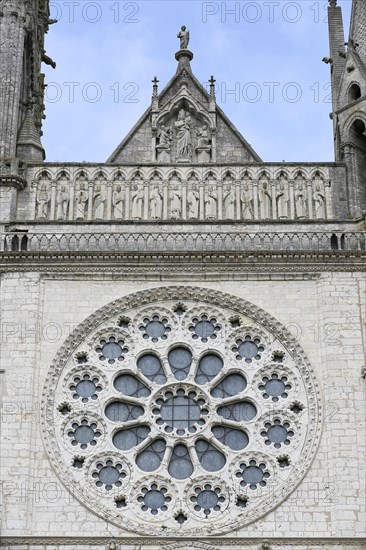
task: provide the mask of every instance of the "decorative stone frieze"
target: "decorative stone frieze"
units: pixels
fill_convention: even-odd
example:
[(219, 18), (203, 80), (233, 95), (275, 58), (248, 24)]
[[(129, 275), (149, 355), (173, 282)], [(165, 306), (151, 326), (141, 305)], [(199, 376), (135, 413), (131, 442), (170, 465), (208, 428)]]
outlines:
[[(64, 169), (44, 168), (34, 174), (30, 201), (34, 206), (33, 219), (46, 221), (55, 220), (75, 221), (90, 220), (102, 221), (117, 220), (131, 221), (136, 220), (207, 220), (216, 221), (227, 220), (246, 221), (327, 220), (333, 217), (331, 196), (332, 184), (328, 170), (320, 167), (311, 169), (294, 168), (290, 170), (253, 168), (249, 170), (236, 167), (218, 167), (199, 169), (186, 166), (173, 169), (153, 169), (141, 168), (137, 170), (124, 168), (112, 170), (104, 168), (98, 170), (82, 169)], [(188, 160), (188, 144), (182, 160)]]

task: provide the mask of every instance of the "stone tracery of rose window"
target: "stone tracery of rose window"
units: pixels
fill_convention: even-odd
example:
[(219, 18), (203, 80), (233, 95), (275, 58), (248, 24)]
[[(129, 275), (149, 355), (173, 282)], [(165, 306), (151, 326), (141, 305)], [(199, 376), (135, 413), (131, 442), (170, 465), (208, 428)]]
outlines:
[(199, 526), (200, 532), (221, 533), (251, 522), (272, 509), (295, 488), (308, 468), (317, 444), (319, 425), (316, 387), (306, 357), (287, 332), (268, 317), (269, 330), (264, 312), (248, 304), (219, 293), (182, 287), (143, 292), (120, 300), (94, 314), (71, 335), (56, 357), (46, 383), (43, 419), (47, 450), (61, 479), (84, 504), (100, 515), (130, 530), (142, 533), (172, 533), (193, 533)]

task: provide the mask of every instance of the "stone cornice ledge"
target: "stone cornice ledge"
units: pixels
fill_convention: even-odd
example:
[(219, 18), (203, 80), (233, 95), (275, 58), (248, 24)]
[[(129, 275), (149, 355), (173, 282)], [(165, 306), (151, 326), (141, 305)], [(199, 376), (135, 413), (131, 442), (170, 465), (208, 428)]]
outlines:
[(243, 273), (263, 273), (274, 272), (279, 273), (341, 271), (366, 271), (366, 251), (343, 251), (299, 252), (292, 251), (264, 252), (256, 251), (248, 252), (200, 251), (192, 252), (176, 251), (151, 253), (139, 251), (121, 252), (99, 252), (65, 251), (61, 252), (0, 252), (0, 271), (7, 272), (30, 271), (65, 272), (117, 272), (124, 275), (169, 276), (173, 278), (178, 275), (189, 274), (202, 275), (207, 278), (221, 274), (233, 276), (238, 276)]
[(231, 546), (240, 550), (241, 548), (255, 545), (259, 548), (264, 548), (263, 543), (272, 550), (289, 546), (296, 546), (303, 547), (311, 545), (311, 549), (320, 548), (325, 546), (342, 549), (345, 547), (359, 545), (359, 548), (364, 548), (365, 538), (363, 537), (344, 538), (330, 537), (279, 537), (275, 538), (261, 537), (243, 538), (239, 537), (235, 538), (188, 538), (182, 537), (178, 539), (168, 537), (164, 538), (132, 537), (60, 537), (45, 536), (35, 537), (36, 536), (20, 537), (3, 537), (0, 543), (1, 547), (12, 546), (22, 546), (26, 545), (30, 548), (34, 545), (57, 545), (55, 546), (69, 545), (86, 546), (91, 545), (93, 549), (97, 547), (114, 550), (123, 550), (123, 546), (127, 544), (130, 549), (132, 544), (137, 546), (158, 546), (161, 550), (172, 548), (183, 548), (185, 544), (199, 544), (199, 548), (205, 548), (205, 543), (209, 549)]

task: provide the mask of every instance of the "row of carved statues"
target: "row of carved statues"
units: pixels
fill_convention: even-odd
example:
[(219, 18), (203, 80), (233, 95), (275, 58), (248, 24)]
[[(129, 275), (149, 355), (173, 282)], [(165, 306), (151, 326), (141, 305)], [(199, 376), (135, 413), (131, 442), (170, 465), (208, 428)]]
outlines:
[(110, 186), (79, 183), (74, 188), (63, 184), (51, 187), (48, 182), (39, 182), (36, 188), (35, 218), (41, 220), (158, 220), (162, 219), (185, 220), (222, 220), (317, 219), (321, 220), (330, 217), (328, 213), (329, 205), (326, 185), (299, 183), (290, 186), (280, 182), (261, 181), (256, 185), (246, 183), (238, 185), (234, 184), (226, 184), (222, 186), (192, 184), (188, 187), (176, 184), (168, 186), (155, 185), (149, 186), (133, 183), (129, 186), (118, 183)]

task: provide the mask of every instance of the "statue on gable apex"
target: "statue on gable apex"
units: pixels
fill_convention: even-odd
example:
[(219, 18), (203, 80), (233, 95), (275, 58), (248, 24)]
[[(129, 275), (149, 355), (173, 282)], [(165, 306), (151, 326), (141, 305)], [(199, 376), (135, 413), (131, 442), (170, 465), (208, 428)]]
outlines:
[(190, 32), (185, 28), (187, 27), (183, 25), (181, 28), (181, 29), (177, 36), (180, 40), (180, 48), (181, 50), (189, 48), (188, 47), (188, 46), (190, 38)]

